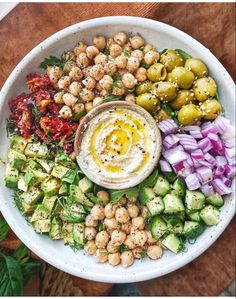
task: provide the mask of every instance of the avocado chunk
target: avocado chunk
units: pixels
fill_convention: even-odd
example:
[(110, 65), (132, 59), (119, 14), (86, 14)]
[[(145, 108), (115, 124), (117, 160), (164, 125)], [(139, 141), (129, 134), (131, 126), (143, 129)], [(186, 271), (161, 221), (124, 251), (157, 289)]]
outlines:
[(93, 206), (93, 203), (89, 201), (89, 200), (81, 190), (78, 186), (74, 185), (70, 185), (70, 195), (69, 197), (72, 202), (76, 202), (86, 206), (91, 207)]
[(41, 189), (43, 190), (44, 194), (50, 197), (51, 196), (53, 196), (57, 194), (60, 188), (61, 184), (59, 180), (55, 178), (51, 177), (49, 177), (49, 178), (41, 183)]
[(34, 176), (34, 180), (38, 183), (40, 183), (47, 179), (49, 176), (49, 175), (41, 170), (31, 170), (31, 172), (33, 175)]
[(64, 240), (65, 244), (67, 244), (72, 245), (74, 242), (73, 234), (73, 230), (74, 224), (72, 223), (63, 223), (62, 230), (62, 237)]
[(45, 219), (43, 220), (38, 220), (34, 222), (33, 221), (33, 226), (36, 232), (39, 233), (46, 233), (50, 232), (51, 223), (49, 219)]
[(84, 229), (84, 224), (80, 223), (75, 223), (73, 227), (73, 236), (74, 242), (75, 244), (83, 246), (84, 244), (84, 233), (85, 227)]
[(139, 198), (139, 199), (141, 203), (142, 204), (146, 205), (147, 202), (151, 200), (156, 196), (152, 188), (146, 187), (144, 187), (140, 189)]
[(36, 158), (46, 158), (48, 156), (49, 152), (48, 148), (46, 144), (36, 143), (28, 143), (26, 146), (25, 150), (25, 154), (27, 157)]
[(62, 182), (62, 184), (59, 190), (59, 195), (69, 195), (69, 184), (65, 182)]
[(36, 160), (45, 171), (49, 174), (50, 174), (55, 164), (54, 161), (50, 160), (42, 159), (36, 159)]
[(18, 152), (23, 153), (24, 153), (25, 148), (28, 142), (28, 141), (21, 136), (19, 135), (14, 135), (10, 137), (10, 148)]
[(11, 167), (10, 164), (7, 164), (6, 168), (5, 177), (5, 183), (6, 187), (13, 189), (16, 189), (18, 186), (19, 175), (19, 171), (16, 169)]
[(34, 211), (34, 212), (30, 220), (31, 223), (36, 221), (39, 220), (44, 220), (48, 218), (50, 214), (48, 210), (43, 204), (39, 204)]
[(161, 176), (159, 176), (155, 185), (153, 189), (154, 192), (158, 195), (162, 196), (162, 197), (166, 195), (170, 190), (170, 185), (168, 181), (164, 178)]
[(21, 193), (19, 197), (20, 203), (21, 208), (24, 213), (28, 213), (35, 209), (35, 205), (37, 201), (43, 197), (43, 193), (39, 188), (32, 186), (27, 190), (29, 191)]
[(58, 164), (56, 164), (53, 168), (51, 174), (53, 176), (59, 179), (62, 179), (63, 177), (69, 170), (68, 168)]
[(61, 239), (62, 237), (62, 230), (61, 221), (55, 217), (52, 219), (49, 235), (52, 239)]
[(50, 197), (44, 196), (42, 203), (44, 206), (49, 212), (50, 213), (51, 213), (54, 207), (57, 200), (57, 197), (56, 196), (52, 196)]
[(85, 219), (86, 213), (83, 206), (82, 205), (74, 204), (67, 204), (62, 210), (60, 214), (60, 218), (64, 221), (72, 223), (76, 223), (81, 222)]
[(9, 162), (11, 166), (11, 167), (15, 168), (19, 170), (23, 168), (26, 162), (26, 156), (23, 154), (12, 149), (9, 149), (8, 154)]
[(28, 189), (28, 185), (25, 183), (24, 176), (22, 175), (19, 176), (18, 184), (18, 188), (21, 192), (22, 191), (26, 192)]
[(83, 193), (91, 192), (93, 187), (93, 185), (92, 181), (91, 181), (86, 177), (85, 177), (79, 181), (79, 187)]

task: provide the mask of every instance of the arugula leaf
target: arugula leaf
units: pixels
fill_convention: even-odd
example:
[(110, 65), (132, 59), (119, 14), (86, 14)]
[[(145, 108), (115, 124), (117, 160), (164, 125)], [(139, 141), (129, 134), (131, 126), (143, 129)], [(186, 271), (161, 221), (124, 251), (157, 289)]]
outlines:
[(103, 102), (106, 103), (106, 102), (117, 101), (123, 100), (125, 99), (121, 96), (109, 95), (105, 97)]
[(10, 229), (10, 228), (5, 219), (1, 218), (0, 221), (0, 242), (4, 240), (6, 237)]
[(28, 248), (22, 243), (15, 251), (12, 256), (14, 258), (20, 263), (18, 264), (23, 264), (27, 262), (29, 260), (30, 256), (30, 252)]
[(121, 197), (125, 195), (129, 198), (130, 198), (138, 194), (138, 188), (136, 187), (132, 187), (134, 188), (130, 188), (121, 190), (109, 190), (110, 196), (110, 202), (113, 204), (117, 203), (121, 198)]
[(7, 137), (11, 136), (10, 135), (14, 133), (15, 126), (13, 120), (11, 120), (7, 119), (6, 121), (6, 125)]
[(97, 197), (92, 193), (85, 193), (85, 194), (93, 203), (103, 206), (103, 202)]
[(49, 56), (49, 58), (45, 58), (43, 62), (40, 63), (40, 68), (46, 69), (48, 65), (49, 66), (57, 66), (63, 70), (64, 66), (66, 61), (62, 59), (60, 59), (54, 56)]
[(163, 49), (160, 53), (161, 56), (163, 54), (169, 49), (165, 48), (167, 49)]
[(157, 179), (159, 175), (159, 173), (157, 169), (155, 169), (150, 176), (141, 183), (139, 185), (139, 189), (143, 188), (144, 187), (151, 187), (151, 188), (155, 186)]
[(184, 51), (180, 49), (175, 49), (176, 52), (180, 54), (180, 55), (183, 59), (184, 61), (190, 58), (191, 58), (193, 57)]

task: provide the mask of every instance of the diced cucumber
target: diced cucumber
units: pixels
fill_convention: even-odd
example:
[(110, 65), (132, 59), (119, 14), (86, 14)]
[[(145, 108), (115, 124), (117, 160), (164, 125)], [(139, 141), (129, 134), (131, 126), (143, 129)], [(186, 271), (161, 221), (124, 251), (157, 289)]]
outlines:
[(26, 142), (28, 141), (21, 136), (19, 135), (14, 135), (10, 137), (10, 148), (18, 152), (23, 153), (24, 153), (25, 148), (28, 142)]
[(151, 200), (156, 196), (152, 188), (146, 187), (144, 187), (140, 189), (139, 198), (140, 202), (145, 205), (147, 202)]
[(50, 197), (44, 196), (42, 203), (44, 206), (49, 212), (50, 213), (51, 213), (54, 207), (57, 200), (57, 197), (55, 196)]
[(85, 177), (79, 181), (79, 187), (83, 193), (87, 193), (92, 191), (93, 185), (92, 181), (90, 180), (86, 177)]
[(201, 222), (200, 212), (198, 211), (188, 211), (187, 214), (190, 220), (199, 222), (200, 220)]
[(172, 193), (180, 197), (184, 197), (185, 195), (186, 190), (186, 186), (184, 180), (179, 178), (175, 180), (172, 187)]
[(199, 222), (193, 221), (185, 221), (183, 235), (188, 238), (193, 238), (193, 239), (198, 237), (198, 236), (202, 234), (205, 228), (203, 224)]
[(164, 206), (165, 206), (164, 213), (169, 214), (174, 214), (180, 212), (185, 211), (185, 208), (183, 203), (180, 197), (177, 196), (173, 194), (168, 194), (163, 198)]
[(180, 223), (184, 220), (184, 216), (182, 216), (182, 212), (175, 214), (164, 214), (161, 216), (165, 222), (167, 222), (168, 225), (174, 226)]
[(171, 233), (178, 234), (176, 235), (181, 234), (182, 234), (183, 230), (184, 230), (184, 226), (182, 222), (178, 222), (177, 224), (173, 225), (169, 225), (168, 228), (169, 232)]
[(43, 190), (44, 194), (50, 197), (51, 196), (53, 196), (57, 194), (60, 188), (61, 184), (59, 180), (55, 178), (51, 177), (49, 177), (49, 178), (41, 183), (41, 189)]
[(22, 175), (19, 176), (18, 185), (18, 189), (24, 192), (26, 192), (28, 189), (28, 185), (25, 183), (24, 176)]
[(50, 231), (51, 223), (49, 219), (45, 219), (43, 220), (38, 220), (34, 222), (33, 221), (33, 226), (36, 232), (39, 233), (46, 233)]
[(157, 216), (155, 216), (151, 218), (150, 225), (151, 235), (152, 233), (153, 238), (158, 239), (164, 235), (167, 230), (167, 226), (165, 222), (163, 221), (161, 217)]
[(19, 170), (23, 168), (26, 162), (26, 156), (23, 154), (12, 149), (9, 149), (8, 154), (9, 162), (12, 168), (18, 169)]
[(224, 205), (224, 203), (223, 199), (221, 195), (217, 193), (214, 193), (214, 194), (206, 198), (206, 202), (209, 204), (212, 204), (213, 206), (220, 207)]
[(187, 209), (192, 210), (201, 210), (205, 205), (205, 197), (203, 193), (199, 191), (194, 191), (186, 190), (185, 202)]
[(83, 246), (84, 244), (84, 224), (80, 223), (75, 223), (73, 227), (73, 236), (74, 244), (75, 242), (78, 246), (79, 245)]
[(183, 248), (183, 244), (180, 238), (174, 234), (169, 234), (168, 236), (163, 239), (161, 243), (165, 246), (164, 247), (175, 253), (179, 253)]
[(159, 176), (155, 185), (153, 189), (153, 190), (157, 195), (164, 196), (170, 191), (170, 185), (168, 181), (164, 178), (161, 176)]
[(36, 159), (36, 160), (45, 171), (49, 174), (50, 174), (55, 164), (54, 161), (50, 160), (42, 159)]
[(53, 168), (51, 174), (53, 176), (59, 179), (62, 179), (65, 174), (69, 171), (69, 168), (63, 166), (58, 164), (56, 164)]
[(43, 220), (48, 219), (48, 218), (50, 214), (48, 210), (43, 204), (39, 204), (34, 211), (34, 212), (30, 220), (31, 223), (39, 220)]
[(208, 205), (200, 211), (200, 216), (202, 220), (203, 220), (206, 225), (210, 226), (217, 225), (219, 223), (220, 219), (220, 210), (215, 207), (211, 205)]
[(164, 205), (163, 201), (161, 197), (155, 197), (155, 198), (147, 202), (146, 206), (147, 206), (150, 212), (151, 216), (152, 216), (162, 213), (164, 209)]
[(68, 183), (64, 182), (62, 182), (62, 184), (59, 190), (59, 195), (69, 195), (69, 187)]
[(5, 177), (5, 183), (6, 187), (13, 189), (16, 189), (18, 186), (19, 175), (19, 171), (16, 169), (11, 167), (10, 164), (7, 164), (6, 168)]
[(55, 217), (52, 220), (49, 235), (52, 239), (61, 239), (62, 237), (62, 229), (60, 220)]
[(85, 195), (78, 186), (72, 185), (70, 185), (70, 199), (73, 203), (73, 201), (89, 207), (91, 207), (93, 206), (93, 202), (92, 204)]
[(58, 152), (55, 158), (55, 162), (59, 164), (69, 168), (69, 169), (74, 168), (76, 168), (77, 167), (75, 162), (71, 160), (69, 156), (66, 153), (62, 152)]

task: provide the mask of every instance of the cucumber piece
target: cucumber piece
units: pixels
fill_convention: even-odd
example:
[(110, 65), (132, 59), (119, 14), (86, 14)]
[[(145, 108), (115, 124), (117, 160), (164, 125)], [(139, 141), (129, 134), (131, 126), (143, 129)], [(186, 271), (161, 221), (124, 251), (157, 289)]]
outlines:
[(49, 196), (44, 196), (42, 203), (44, 206), (49, 212), (50, 213), (51, 213), (54, 207), (57, 200), (57, 197), (56, 196), (48, 197)]
[(50, 238), (57, 240), (62, 238), (62, 229), (60, 220), (55, 217), (52, 220), (49, 234)]
[(156, 196), (152, 188), (146, 187), (144, 187), (140, 189), (139, 195), (139, 199), (141, 203), (141, 204), (145, 205), (148, 201), (152, 200)]
[(43, 191), (45, 195), (50, 197), (56, 195), (58, 192), (60, 188), (61, 184), (59, 180), (55, 178), (51, 177), (49, 177), (49, 178), (41, 183), (41, 188)]
[(23, 153), (24, 153), (25, 148), (28, 142), (28, 141), (21, 136), (19, 135), (14, 135), (10, 137), (10, 148), (18, 152)]
[(164, 205), (163, 201), (161, 197), (155, 197), (155, 198), (147, 202), (146, 206), (147, 206), (151, 215), (152, 216), (162, 213), (164, 209)]
[(174, 234), (172, 234), (174, 233), (170, 234), (166, 237), (163, 239), (161, 243), (162, 243), (164, 247), (175, 253), (179, 253), (183, 248), (183, 244), (180, 238)]
[(49, 174), (50, 174), (55, 164), (52, 160), (40, 159), (36, 159), (36, 160), (45, 171)]
[(198, 211), (189, 211), (187, 214), (190, 220), (200, 222), (201, 221), (200, 212)]
[(205, 228), (205, 226), (201, 223), (194, 221), (185, 221), (184, 225), (184, 229), (183, 234), (185, 237), (193, 239), (198, 237), (198, 236), (202, 234)]
[(75, 244), (83, 246), (85, 242), (84, 237), (84, 231), (85, 229), (84, 224), (80, 223), (75, 223), (73, 227), (73, 239)]
[(175, 180), (172, 187), (173, 190), (172, 193), (180, 197), (184, 197), (185, 195), (186, 190), (186, 186), (184, 180), (179, 178)]
[(49, 152), (48, 148), (46, 144), (34, 143), (28, 143), (25, 149), (25, 155), (32, 158), (46, 158), (48, 156)]
[(153, 237), (153, 238), (158, 239), (163, 236), (166, 232), (167, 230), (167, 226), (166, 224), (160, 216), (155, 216), (151, 218), (150, 225), (150, 230)]
[(214, 194), (206, 198), (206, 202), (209, 204), (212, 204), (213, 206), (220, 207), (224, 205), (224, 203), (223, 199), (221, 195), (217, 193)]
[(93, 203), (89, 201), (85, 194), (83, 193), (79, 187), (74, 185), (70, 185), (70, 195), (69, 197), (72, 202), (76, 202), (86, 206), (91, 207), (93, 206)]
[(92, 181), (90, 180), (86, 177), (84, 177), (84, 178), (80, 180), (78, 186), (79, 184), (79, 187), (83, 193), (87, 193), (92, 191), (93, 185)]
[(34, 222), (33, 221), (33, 226), (36, 232), (39, 233), (46, 233), (50, 232), (51, 223), (49, 219), (45, 219), (43, 220), (38, 220)]
[(210, 226), (217, 225), (219, 223), (220, 219), (220, 210), (215, 207), (211, 205), (208, 205), (200, 211), (200, 216), (202, 220), (203, 220), (206, 225)]
[(168, 181), (164, 178), (161, 176), (159, 176), (155, 185), (153, 189), (153, 190), (157, 195), (164, 196), (170, 191), (170, 185)]
[(163, 198), (164, 206), (165, 206), (164, 213), (169, 214), (173, 214), (178, 213), (186, 210), (183, 203), (181, 199), (177, 196), (173, 194), (168, 194)]
[(8, 154), (9, 162), (12, 168), (14, 168), (20, 170), (23, 168), (26, 162), (26, 156), (23, 154), (12, 149), (9, 149)]
[(168, 226), (168, 229), (170, 233), (173, 233), (179, 235), (183, 233), (184, 227), (183, 223), (181, 222), (176, 223), (178, 224)]
[(18, 185), (19, 175), (19, 171), (16, 169), (11, 167), (10, 164), (7, 164), (6, 166), (5, 179), (4, 179), (6, 187), (13, 189), (17, 189)]
[(31, 223), (35, 222), (35, 221), (48, 219), (48, 218), (50, 214), (48, 210), (43, 204), (39, 204), (34, 211), (34, 212), (30, 220)]
[(185, 202), (187, 209), (192, 210), (201, 210), (205, 205), (205, 197), (203, 193), (199, 191), (194, 191), (186, 190)]

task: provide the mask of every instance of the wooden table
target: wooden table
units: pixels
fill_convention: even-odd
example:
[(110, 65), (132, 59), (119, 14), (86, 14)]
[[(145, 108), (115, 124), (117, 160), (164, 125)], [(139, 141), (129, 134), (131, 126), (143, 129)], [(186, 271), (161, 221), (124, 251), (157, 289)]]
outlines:
[[(78, 22), (91, 18), (113, 15), (130, 15), (146, 17), (161, 21), (174, 26), (190, 34), (211, 50), (225, 66), (235, 80), (235, 70), (235, 4), (213, 3), (160, 3), (98, 3), (94, 4), (84, 3), (44, 3), (29, 4), (20, 4), (5, 18), (0, 23), (0, 87), (2, 85), (16, 64), (36, 45), (50, 35), (61, 29)], [(137, 284), (143, 295), (170, 295), (181, 296), (201, 295), (210, 296), (218, 294), (235, 279), (235, 220), (233, 220), (219, 239), (203, 254), (193, 262), (181, 269), (163, 277)], [(105, 286), (108, 290), (111, 286)]]

